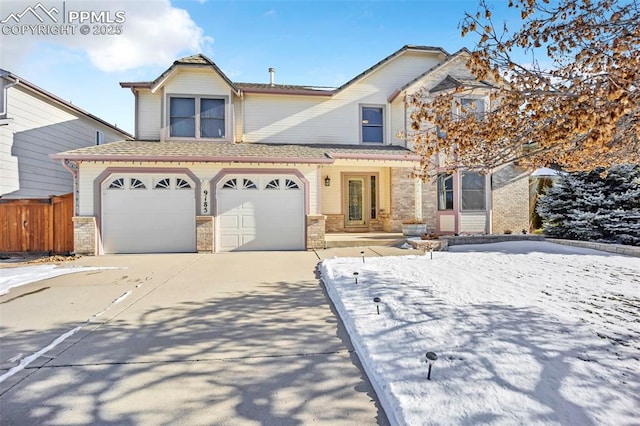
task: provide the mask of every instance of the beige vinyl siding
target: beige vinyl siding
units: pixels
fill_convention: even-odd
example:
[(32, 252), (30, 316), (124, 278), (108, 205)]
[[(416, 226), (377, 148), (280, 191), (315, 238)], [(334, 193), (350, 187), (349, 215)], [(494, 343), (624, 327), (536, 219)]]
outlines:
[(172, 94), (171, 93), (201, 95), (211, 95), (230, 96), (231, 92), (230, 86), (226, 82), (226, 81), (210, 68), (189, 69), (179, 69), (169, 78), (164, 87), (165, 93)]
[(403, 105), (399, 101), (392, 106), (387, 103), (389, 96), (397, 89), (438, 63), (439, 56), (405, 52), (404, 54), (381, 67), (368, 76), (332, 97), (258, 94), (246, 94), (244, 98), (244, 118), (245, 142), (295, 143), (321, 143), (354, 144), (360, 143), (360, 105), (382, 105), (385, 110), (385, 143), (401, 143), (394, 137), (398, 129), (404, 129), (404, 115), (401, 111)]
[(398, 96), (390, 106), (390, 136), (391, 144), (395, 145), (399, 145), (406, 146), (405, 140), (397, 137), (398, 133), (405, 133), (405, 114), (404, 101), (403, 97)]
[(161, 118), (161, 104), (162, 98), (159, 92), (153, 93), (149, 90), (141, 89), (137, 94), (136, 103), (136, 138), (142, 140), (160, 140)]
[(483, 212), (484, 213), (460, 213), (460, 233), (483, 233), (487, 231), (486, 227), (487, 225), (487, 214)]
[(0, 194), (5, 198), (17, 198), (44, 197), (72, 192), (73, 182), (71, 174), (62, 166), (60, 161), (49, 158), (51, 154), (95, 144), (96, 130), (104, 133), (104, 143), (121, 140), (123, 136), (104, 125), (66, 108), (28, 89), (18, 85), (8, 89), (7, 107), (9, 120), (9, 125), (0, 126)]
[(234, 125), (234, 142), (242, 142), (244, 121), (243, 117), (244, 115), (244, 105), (241, 99), (234, 95), (233, 98), (233, 103)]

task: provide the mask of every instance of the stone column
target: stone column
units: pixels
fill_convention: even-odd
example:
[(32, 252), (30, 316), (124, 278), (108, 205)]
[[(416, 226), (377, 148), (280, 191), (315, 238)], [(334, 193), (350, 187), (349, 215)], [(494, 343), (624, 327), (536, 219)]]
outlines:
[(95, 217), (91, 216), (74, 216), (72, 220), (74, 224), (74, 251), (76, 254), (89, 255), (97, 255), (97, 229)]
[(198, 253), (213, 253), (214, 249), (214, 216), (196, 216), (196, 248)]
[(416, 199), (415, 178), (411, 176), (412, 172), (412, 168), (391, 168), (391, 198), (390, 227), (390, 232), (401, 232), (401, 226), (403, 221), (416, 219)]
[(325, 249), (325, 215), (308, 215), (306, 219), (306, 236), (307, 234), (306, 246), (307, 250), (320, 249)]

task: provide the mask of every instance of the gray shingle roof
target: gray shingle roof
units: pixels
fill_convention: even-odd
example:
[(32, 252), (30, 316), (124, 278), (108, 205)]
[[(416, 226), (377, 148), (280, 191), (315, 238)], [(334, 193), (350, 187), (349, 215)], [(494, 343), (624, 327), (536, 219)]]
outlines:
[(119, 141), (97, 146), (86, 147), (55, 154), (52, 158), (61, 159), (95, 161), (183, 161), (206, 162), (269, 162), (332, 163), (335, 158), (354, 158), (390, 160), (415, 160), (414, 152), (399, 146), (324, 145), (300, 144), (227, 143), (195, 141)]

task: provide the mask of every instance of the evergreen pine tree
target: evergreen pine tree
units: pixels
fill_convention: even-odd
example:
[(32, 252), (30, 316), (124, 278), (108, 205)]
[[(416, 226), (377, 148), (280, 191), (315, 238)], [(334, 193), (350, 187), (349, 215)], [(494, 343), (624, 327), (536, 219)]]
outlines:
[(626, 165), (612, 168), (605, 173), (601, 168), (588, 173), (562, 174), (553, 186), (540, 198), (537, 210), (543, 221), (543, 232), (552, 237), (592, 241), (616, 242), (624, 244), (640, 245), (640, 165)]

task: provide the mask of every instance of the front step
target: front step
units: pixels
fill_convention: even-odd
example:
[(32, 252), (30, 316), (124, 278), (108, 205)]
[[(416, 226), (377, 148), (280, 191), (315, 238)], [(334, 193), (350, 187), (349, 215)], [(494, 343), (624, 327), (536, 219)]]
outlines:
[(341, 234), (337, 235), (333, 234), (326, 234), (325, 239), (325, 248), (363, 247), (372, 246), (394, 246), (398, 247), (402, 245), (406, 242), (407, 238), (399, 234)]

